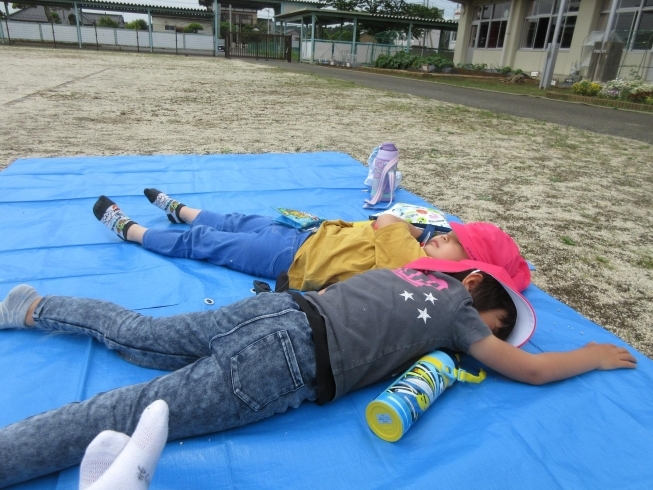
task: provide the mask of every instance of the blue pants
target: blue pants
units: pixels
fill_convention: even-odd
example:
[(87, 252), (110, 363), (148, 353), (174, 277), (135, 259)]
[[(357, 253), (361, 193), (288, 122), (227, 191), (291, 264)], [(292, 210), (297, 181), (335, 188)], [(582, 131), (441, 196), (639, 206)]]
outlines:
[(164, 399), (169, 406), (169, 440), (216, 432), (254, 422), (316, 398), (315, 350), (310, 327), (304, 314), (288, 294), (264, 293), (216, 310), (158, 318), (147, 317), (107, 302), (50, 295), (41, 300), (33, 314), (38, 329), (91, 335), (130, 362), (145, 367), (175, 371), (144, 383), (125, 387), (99, 394), (81, 403), (72, 403), (0, 429), (0, 488), (79, 464), (87, 446), (103, 429), (132, 434), (144, 409), (155, 400)]
[(276, 278), (280, 272), (288, 270), (299, 248), (310, 235), (310, 232), (302, 231), (275, 222), (272, 218), (254, 215), (230, 214), (224, 215), (203, 210), (190, 225), (190, 229), (181, 230), (169, 229), (148, 229), (143, 238), (143, 247), (156, 253), (168, 256), (202, 260), (255, 276), (271, 278)]

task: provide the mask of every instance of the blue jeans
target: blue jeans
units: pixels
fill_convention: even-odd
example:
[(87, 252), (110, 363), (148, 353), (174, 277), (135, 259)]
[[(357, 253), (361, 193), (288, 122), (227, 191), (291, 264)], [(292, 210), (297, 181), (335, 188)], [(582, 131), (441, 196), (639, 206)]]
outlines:
[(87, 446), (103, 429), (132, 434), (144, 409), (155, 400), (164, 399), (169, 406), (169, 440), (211, 433), (251, 423), (298, 406), (305, 400), (316, 400), (315, 350), (310, 327), (304, 314), (288, 294), (264, 293), (216, 310), (158, 318), (151, 318), (104, 301), (54, 296), (47, 296), (40, 301), (34, 313), (37, 329), (91, 335), (130, 362), (145, 367), (175, 371), (144, 383), (125, 387), (99, 394), (83, 402), (69, 404), (0, 429), (0, 488), (79, 464)]
[(254, 215), (230, 214), (224, 215), (202, 210), (190, 225), (190, 229), (181, 230), (169, 229), (148, 229), (143, 236), (143, 247), (158, 254), (175, 257), (205, 260), (213, 264), (226, 267), (258, 277), (276, 278), (280, 272), (288, 270), (299, 248), (310, 235), (310, 232), (302, 231), (275, 222), (272, 218)]

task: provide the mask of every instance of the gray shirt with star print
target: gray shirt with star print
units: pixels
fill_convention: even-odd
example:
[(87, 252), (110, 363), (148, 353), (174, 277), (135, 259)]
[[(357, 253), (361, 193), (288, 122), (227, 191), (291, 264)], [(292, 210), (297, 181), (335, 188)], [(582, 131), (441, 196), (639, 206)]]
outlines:
[(458, 280), (437, 272), (422, 272), (404, 268), (395, 270), (381, 269), (369, 271), (328, 287), (323, 293), (309, 292), (304, 296), (315, 305), (325, 319), (329, 355), (336, 386), (335, 398), (395, 374), (400, 374), (399, 370), (408, 368), (410, 363), (440, 347), (467, 353), (472, 344), (490, 335), (491, 331), (480, 318), (473, 306), (471, 296)]

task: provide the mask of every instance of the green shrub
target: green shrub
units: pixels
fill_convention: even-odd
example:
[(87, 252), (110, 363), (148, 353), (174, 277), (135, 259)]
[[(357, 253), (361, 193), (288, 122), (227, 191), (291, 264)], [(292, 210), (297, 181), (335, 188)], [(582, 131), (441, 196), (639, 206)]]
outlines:
[(99, 27), (118, 28), (118, 23), (109, 17), (103, 16), (98, 19), (97, 26)]
[(575, 94), (585, 96), (595, 96), (601, 91), (603, 87), (600, 83), (594, 82), (587, 80), (583, 80), (573, 84), (572, 87), (572, 92)]
[(394, 69), (399, 69), (418, 68), (423, 65), (434, 65), (437, 71), (441, 71), (445, 68), (453, 66), (453, 63), (447, 58), (438, 54), (434, 54), (427, 57), (420, 57), (419, 55), (409, 54), (403, 51), (391, 56), (387, 55), (380, 55), (375, 62), (375, 67), (379, 68)]
[(125, 24), (125, 29), (144, 30), (148, 30), (148, 25), (146, 21), (142, 19), (136, 19), (134, 20), (129, 22)]
[(431, 65), (435, 66), (436, 71), (441, 71), (449, 67), (453, 67), (453, 62), (449, 59), (439, 54), (434, 54), (425, 58), (421, 58), (418, 67), (424, 64)]
[(203, 30), (203, 26), (198, 23), (194, 22), (187, 25), (189, 26), (184, 27), (183, 32), (186, 33), (196, 33), (200, 30)]
[(617, 79), (607, 82), (598, 95), (605, 98), (626, 100), (637, 103), (651, 103), (647, 101), (653, 97), (653, 83), (647, 82), (640, 77), (636, 77), (629, 80)]

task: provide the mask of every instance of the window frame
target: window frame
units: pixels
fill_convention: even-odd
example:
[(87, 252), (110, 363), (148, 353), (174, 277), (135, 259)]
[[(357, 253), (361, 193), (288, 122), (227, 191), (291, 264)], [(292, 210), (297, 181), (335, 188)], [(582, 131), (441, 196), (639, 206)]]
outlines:
[[(524, 18), (523, 28), (519, 50), (542, 51), (546, 50), (549, 44), (553, 42), (553, 38), (561, 0), (530, 0), (528, 6), (526, 15)], [(559, 32), (559, 37), (557, 41), (560, 45), (560, 50), (569, 50), (571, 46), (580, 8), (581, 0), (568, 1), (565, 12), (562, 17), (562, 26)], [(542, 9), (546, 2), (551, 6), (549, 12), (543, 12)], [(531, 27), (535, 27), (531, 35)], [(544, 27), (544, 34), (540, 31)], [(566, 40), (563, 46), (562, 40)]]
[[(503, 49), (505, 42), (505, 34), (507, 30), (507, 24), (513, 3), (511, 0), (506, 1), (499, 1), (473, 6), (472, 20), (468, 47), (474, 49)], [(497, 9), (502, 6), (508, 10), (506, 16), (496, 17)], [(496, 31), (496, 36), (492, 38), (493, 27)], [(490, 45), (491, 38), (495, 41)]]
[[(649, 51), (646, 46), (638, 47), (638, 36), (639, 28), (645, 15), (648, 17), (653, 14), (653, 0), (639, 0), (639, 6), (620, 7), (624, 0), (617, 0), (619, 4), (615, 12), (615, 26), (620, 14), (626, 15), (630, 14), (634, 14), (625, 44), (625, 49), (629, 51)], [(597, 26), (606, 26), (613, 0), (604, 0), (598, 22)], [(653, 35), (653, 28), (650, 33)], [(606, 30), (604, 28), (599, 30)]]

